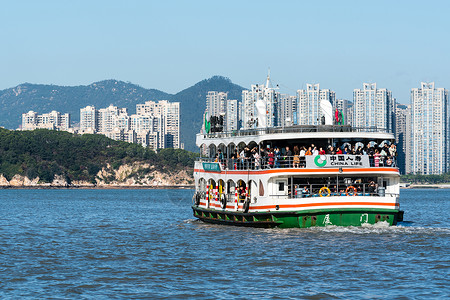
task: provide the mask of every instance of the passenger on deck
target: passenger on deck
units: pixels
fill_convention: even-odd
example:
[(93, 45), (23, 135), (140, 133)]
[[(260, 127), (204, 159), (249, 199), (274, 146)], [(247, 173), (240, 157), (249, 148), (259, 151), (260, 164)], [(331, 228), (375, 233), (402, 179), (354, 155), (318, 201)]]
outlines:
[(274, 158), (275, 160), (274, 152), (272, 148), (270, 148), (268, 155), (268, 162), (269, 168), (273, 168), (274, 166)]
[(386, 160), (386, 161), (385, 165), (389, 167), (391, 167), (393, 165), (393, 161), (391, 157), (389, 155)]
[(376, 191), (377, 186), (374, 181), (371, 181), (368, 186), (368, 191), (370, 194), (374, 194)]
[(260, 162), (261, 158), (257, 150), (255, 148), (252, 150), (253, 156), (255, 169), (258, 170), (260, 169)]
[(294, 150), (293, 163), (293, 167), (295, 168), (299, 168), (300, 166), (300, 158), (299, 154), (300, 154), (298, 146), (294, 146)]
[(309, 195), (310, 193), (308, 187), (306, 186), (305, 185), (302, 191), (303, 198), (304, 197), (310, 196)]
[(312, 155), (312, 149), (310, 146), (307, 151), (305, 153), (306, 156), (311, 155)]
[(327, 154), (331, 155), (335, 155), (336, 153), (333, 146), (329, 146), (328, 149)]
[(373, 154), (374, 164), (375, 167), (379, 167), (380, 161), (380, 156), (381, 156), (378, 150), (379, 149), (375, 149), (375, 153)]
[(275, 168), (279, 168), (280, 166), (280, 161), (281, 155), (280, 151), (278, 147), (275, 147), (274, 154), (275, 160), (274, 164), (275, 162)]
[(243, 202), (245, 201), (246, 193), (246, 192), (243, 186), (240, 186), (239, 191), (239, 202)]
[(292, 167), (292, 152), (288, 146), (286, 146), (286, 150), (284, 160), (285, 158), (285, 167), (289, 168)]
[(319, 152), (317, 148), (318, 147), (313, 147), (312, 154), (313, 155), (315, 156), (319, 154)]
[(303, 145), (300, 150), (299, 156), (300, 160), (300, 166), (301, 168), (305, 168), (306, 166), (305, 156), (306, 152), (306, 149)]
[(300, 198), (302, 195), (302, 189), (298, 187), (300, 186), (296, 185), (294, 187), (294, 198)]

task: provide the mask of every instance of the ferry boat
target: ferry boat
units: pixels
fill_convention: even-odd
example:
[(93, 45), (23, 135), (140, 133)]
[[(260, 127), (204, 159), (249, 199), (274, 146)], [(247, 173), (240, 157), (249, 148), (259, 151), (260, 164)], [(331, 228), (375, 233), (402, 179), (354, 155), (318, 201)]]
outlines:
[[(380, 157), (378, 153), (374, 155), (370, 152), (374, 145), (380, 146), (394, 144), (394, 134), (373, 128), (356, 128), (346, 125), (322, 125), (306, 126), (260, 128), (228, 132), (201, 133), (196, 136), (196, 145), (206, 150), (207, 157), (200, 157), (195, 163), (194, 171), (195, 187), (192, 209), (195, 217), (205, 222), (222, 224), (259, 227), (302, 228), (316, 226), (360, 226), (382, 222), (395, 226), (403, 217), (399, 202), (399, 171), (396, 166), (395, 157)], [(316, 147), (305, 153), (297, 153), (302, 148)], [(361, 151), (344, 151), (350, 149), (366, 149)], [(281, 150), (276, 153), (270, 151), (277, 148)]]

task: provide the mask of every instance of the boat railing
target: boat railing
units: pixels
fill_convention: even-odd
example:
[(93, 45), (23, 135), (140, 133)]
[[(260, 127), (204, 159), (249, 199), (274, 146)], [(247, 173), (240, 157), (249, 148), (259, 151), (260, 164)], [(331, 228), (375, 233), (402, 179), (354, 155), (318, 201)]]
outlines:
[(386, 196), (395, 197), (399, 194), (386, 192), (384, 187), (379, 188), (377, 184), (371, 182), (366, 183), (355, 182), (347, 185), (341, 184), (295, 184), (292, 189), (290, 188), (287, 194), (277, 194), (269, 195), (271, 198), (280, 199), (308, 198), (309, 197), (331, 197), (346, 196), (350, 197), (355, 196), (365, 196), (382, 197)]
[(204, 133), (202, 134), (204, 138), (222, 138), (242, 136), (253, 136), (270, 134), (287, 133), (299, 133), (322, 132), (368, 132), (389, 133), (388, 129), (374, 126), (370, 127), (353, 127), (349, 125), (296, 125), (298, 126), (280, 127), (257, 128), (251, 129), (237, 130), (221, 132), (216, 132)]
[(384, 196), (387, 194), (384, 188), (379, 188), (375, 182), (362, 182), (359, 180), (355, 180), (354, 182), (346, 184), (339, 183), (329, 184), (294, 184), (292, 191), (293, 192), (289, 191), (288, 198), (322, 197), (345, 196)]
[[(294, 184), (292, 188), (289, 188), (288, 194), (269, 194), (268, 196), (273, 199), (294, 199), (303, 198), (326, 197), (343, 197), (341, 196), (350, 197), (356, 196), (375, 197), (399, 197), (398, 193), (386, 192), (384, 187), (380, 187), (373, 183), (362, 183), (356, 182), (348, 185), (340, 184)], [(236, 201), (236, 193), (227, 193), (223, 193), (228, 204)], [(221, 198), (221, 194), (217, 194), (217, 197), (212, 194), (210, 199), (217, 201)], [(239, 203), (243, 203), (247, 197), (238, 196)], [(206, 199), (206, 192), (201, 192), (202, 199)]]
[[(238, 158), (226, 158), (222, 159), (201, 157), (197, 158), (197, 162), (208, 163), (215, 163), (219, 164), (221, 170), (262, 170), (284, 168), (306, 168), (306, 156), (280, 156), (278, 157), (264, 157), (256, 158), (252, 157)], [(361, 157), (368, 157), (368, 167), (397, 167), (396, 157), (385, 156), (381, 156), (377, 158), (367, 155), (358, 155)], [(337, 157), (345, 157), (342, 159), (345, 159), (346, 154), (338, 154), (332, 156)], [(335, 167), (339, 167), (337, 164)]]

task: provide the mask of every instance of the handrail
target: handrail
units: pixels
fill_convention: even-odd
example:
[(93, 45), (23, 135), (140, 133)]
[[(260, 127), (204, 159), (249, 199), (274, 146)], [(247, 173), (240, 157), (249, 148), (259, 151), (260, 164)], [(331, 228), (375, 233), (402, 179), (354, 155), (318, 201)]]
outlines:
[[(306, 166), (305, 156), (283, 156), (270, 158), (265, 156), (258, 159), (253, 158), (255, 157), (231, 159), (230, 158), (224, 159), (207, 158), (201, 157), (197, 158), (197, 162), (220, 163), (221, 170), (253, 170), (281, 168), (305, 168)], [(396, 157), (386, 156), (380, 156), (377, 168), (378, 167), (397, 167), (397, 162)], [(376, 161), (373, 156), (367, 155), (359, 155), (362, 156), (368, 156), (370, 167), (376, 167)], [(334, 154), (337, 155), (347, 155), (345, 154)]]
[(234, 131), (217, 132), (209, 133), (199, 133), (206, 138), (222, 138), (227, 137), (246, 136), (261, 135), (283, 133), (294, 133), (317, 132), (368, 132), (391, 133), (385, 128), (380, 128), (375, 126), (369, 127), (352, 127), (349, 125), (296, 125), (298, 126), (282, 127), (274, 127), (262, 128), (246, 129)]

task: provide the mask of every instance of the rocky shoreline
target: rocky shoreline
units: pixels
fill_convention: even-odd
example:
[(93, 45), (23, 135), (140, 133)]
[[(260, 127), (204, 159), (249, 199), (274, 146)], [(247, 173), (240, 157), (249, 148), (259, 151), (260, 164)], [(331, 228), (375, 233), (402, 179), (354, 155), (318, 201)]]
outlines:
[[(39, 177), (31, 179), (26, 176), (16, 175), (8, 181), (3, 174), (0, 174), (0, 188), (21, 188), (30, 189), (34, 188), (38, 189), (43, 188), (51, 189), (56, 188), (74, 188), (97, 189), (138, 189), (136, 188), (148, 189), (192, 188), (194, 184), (192, 173), (187, 170), (183, 170), (176, 172), (164, 171), (157, 171), (152, 166), (145, 164), (133, 164), (131, 165), (122, 165), (117, 170), (113, 170), (109, 165), (98, 172), (95, 182), (79, 181), (74, 181), (68, 182), (64, 176), (60, 175), (55, 175), (52, 182), (41, 182)], [(145, 173), (141, 170), (147, 170)]]

